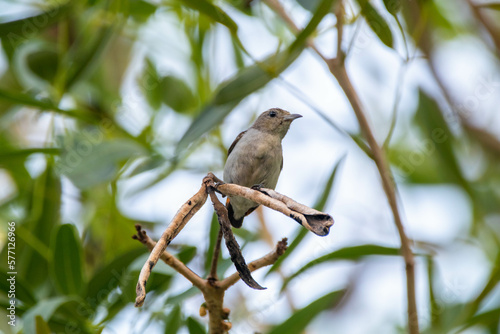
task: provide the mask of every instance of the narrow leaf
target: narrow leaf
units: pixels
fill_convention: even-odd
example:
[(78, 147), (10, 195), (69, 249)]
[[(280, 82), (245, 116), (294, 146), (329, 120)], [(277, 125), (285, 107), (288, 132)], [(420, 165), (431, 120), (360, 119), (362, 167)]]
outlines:
[[(95, 300), (96, 302), (100, 299), (101, 300), (115, 288), (117, 287), (121, 280), (127, 274), (127, 269), (132, 262), (140, 256), (146, 253), (148, 251), (143, 247), (141, 246), (130, 250), (118, 256), (112, 261), (104, 266), (96, 272), (90, 280), (88, 286), (86, 300)], [(97, 307), (97, 305), (92, 305), (92, 307)]]
[(53, 315), (56, 310), (64, 304), (74, 300), (68, 297), (65, 296), (61, 297), (56, 297), (42, 300), (33, 307), (28, 310), (23, 316), (23, 326), (24, 324), (23, 333), (36, 333), (36, 317), (39, 316), (46, 322), (49, 322)]
[(360, 246), (347, 247), (332, 252), (322, 256), (308, 263), (284, 280), (282, 289), (283, 291), (290, 281), (304, 272), (318, 265), (329, 262), (346, 260), (351, 261), (355, 261), (367, 256), (381, 255), (388, 256), (400, 256), (400, 249), (374, 245), (362, 245)]
[(189, 334), (206, 334), (206, 331), (203, 325), (200, 324), (197, 320), (192, 317), (188, 317), (187, 320), (187, 325), (189, 332)]
[(164, 334), (178, 333), (180, 327), (182, 323), (182, 315), (181, 308), (179, 304), (175, 305), (174, 305), (173, 309), (169, 312), (165, 318), (165, 329)]
[(61, 293), (65, 295), (79, 295), (85, 287), (83, 269), (83, 251), (80, 239), (78, 236), (75, 226), (71, 224), (65, 224), (60, 226), (56, 233), (56, 236), (52, 246), (53, 253), (52, 270), (56, 286)]
[(297, 36), (295, 40), (290, 47), (291, 52), (292, 51), (299, 47), (304, 45), (308, 37), (313, 34), (317, 27), (325, 16), (330, 13), (334, 2), (337, 0), (322, 0), (316, 8), (314, 13), (311, 19), (307, 25)]
[(205, 0), (182, 0), (182, 3), (193, 9), (194, 9), (206, 15), (215, 21), (220, 23), (227, 27), (231, 32), (236, 33), (238, 27), (234, 20), (232, 20), (230, 16), (219, 7)]
[(389, 26), (382, 16), (381, 16), (368, 0), (356, 0), (359, 5), (361, 9), (361, 14), (365, 18), (367, 22), (370, 27), (383, 43), (387, 46), (391, 48), (393, 47), (393, 38), (392, 33)]
[(291, 317), (272, 329), (268, 334), (280, 334), (284, 333), (289, 334), (301, 334), (312, 320), (323, 311), (333, 308), (340, 300), (344, 294), (343, 290), (338, 291), (333, 291), (314, 301), (305, 307), (295, 312)]
[(0, 37), (2, 42), (9, 43), (12, 45), (16, 45), (25, 39), (32, 38), (49, 26), (58, 21), (67, 12), (70, 7), (69, 3), (49, 10), (37, 15), (13, 21), (2, 23), (0, 25)]
[(401, 0), (383, 0), (385, 6), (387, 10), (391, 15), (396, 16), (396, 14), (400, 11), (401, 7)]
[(52, 333), (47, 323), (42, 317), (38, 315), (35, 319), (36, 327), (36, 334), (50, 334)]

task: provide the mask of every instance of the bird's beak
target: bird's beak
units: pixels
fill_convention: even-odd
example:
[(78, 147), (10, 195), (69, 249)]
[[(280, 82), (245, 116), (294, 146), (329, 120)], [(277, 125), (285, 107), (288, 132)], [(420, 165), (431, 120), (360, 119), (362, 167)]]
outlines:
[(284, 117), (285, 122), (286, 121), (290, 121), (290, 122), (296, 119), (303, 117), (302, 115), (298, 114), (291, 114)]

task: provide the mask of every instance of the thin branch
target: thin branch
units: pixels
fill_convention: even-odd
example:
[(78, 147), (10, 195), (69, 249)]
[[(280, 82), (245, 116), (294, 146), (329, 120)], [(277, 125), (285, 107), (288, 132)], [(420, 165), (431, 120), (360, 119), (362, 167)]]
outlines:
[(369, 145), (373, 154), (374, 160), (382, 180), (382, 185), (391, 209), (396, 227), (399, 233), (401, 244), (401, 251), (405, 261), (406, 267), (407, 291), (408, 313), (408, 326), (410, 334), (416, 334), (419, 332), (417, 307), (416, 303), (414, 257), (411, 249), (410, 242), (405, 232), (403, 223), (399, 211), (396, 195), (396, 187), (384, 152), (376, 141), (365, 115), (364, 108), (348, 76), (344, 66), (336, 66), (331, 62), (330, 70), (336, 78), (351, 104), (360, 125), (361, 130)]
[[(273, 251), (262, 257), (249, 263), (248, 266), (251, 272), (252, 272), (261, 268), (267, 266), (274, 264), (281, 255), (283, 255), (287, 248), (287, 238), (284, 238), (280, 241), (279, 241), (276, 247)], [(231, 286), (235, 284), (240, 278), (239, 274), (237, 272), (219, 282), (218, 285), (221, 289), (226, 290)]]
[[(396, 187), (393, 181), (392, 175), (383, 150), (381, 148), (376, 141), (365, 115), (365, 110), (347, 74), (344, 64), (343, 59), (328, 59), (319, 52), (311, 42), (312, 48), (328, 65), (331, 72), (334, 75), (349, 101), (358, 120), (361, 130), (369, 145), (373, 154), (373, 157), (382, 180), (382, 185), (391, 209), (396, 227), (399, 233), (401, 244), (401, 251), (405, 261), (406, 267), (407, 289), (408, 313), (408, 325), (410, 334), (415, 334), (419, 332), (418, 325), (418, 316), (416, 304), (415, 287), (414, 258), (410, 245), (410, 241), (406, 235), (399, 210), (396, 195)], [(266, 3), (274, 3), (277, 14), (286, 22), (287, 22), (292, 30), (296, 30), (297, 28), (291, 19), (281, 6), (277, 0), (266, 0)], [(342, 29), (338, 33), (339, 38), (342, 38)]]
[[(204, 290), (206, 281), (195, 273), (173, 255), (166, 251), (165, 251), (159, 256), (164, 262), (182, 275), (200, 290)], [(141, 225), (137, 224), (135, 225), (137, 232), (137, 234), (133, 236), (133, 239), (137, 240), (144, 244), (149, 250), (151, 252), (154, 248), (157, 243), (150, 238), (147, 234), (146, 231), (142, 230)]]
[(136, 288), (136, 296), (137, 294), (135, 305), (137, 307), (143, 305), (146, 295), (146, 284), (152, 270), (170, 242), (182, 229), (193, 216), (204, 204), (207, 198), (206, 184), (203, 182), (199, 191), (191, 199), (184, 203), (160, 238), (151, 252), (148, 259), (141, 270)]
[(466, 1), (470, 7), (473, 14), (476, 18), (483, 26), (486, 30), (494, 43), (498, 53), (500, 53), (500, 31), (491, 21), (487, 16), (482, 13), (481, 8), (475, 4), (470, 0), (466, 0)]
[(209, 282), (213, 282), (217, 280), (218, 279), (217, 274), (217, 270), (218, 260), (220, 253), (220, 248), (223, 235), (222, 229), (219, 227), (218, 235), (217, 237), (211, 263), (211, 267), (208, 279)]

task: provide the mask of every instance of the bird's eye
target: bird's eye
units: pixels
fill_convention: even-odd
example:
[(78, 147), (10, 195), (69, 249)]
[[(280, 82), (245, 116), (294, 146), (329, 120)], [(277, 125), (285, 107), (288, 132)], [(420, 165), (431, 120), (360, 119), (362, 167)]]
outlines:
[(269, 114), (270, 117), (274, 117), (278, 114), (274, 111), (271, 111)]

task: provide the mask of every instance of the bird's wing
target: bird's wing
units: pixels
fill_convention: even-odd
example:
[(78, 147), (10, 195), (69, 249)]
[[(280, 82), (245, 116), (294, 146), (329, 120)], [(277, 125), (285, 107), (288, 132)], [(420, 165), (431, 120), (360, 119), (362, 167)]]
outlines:
[(243, 136), (247, 131), (246, 130), (242, 132), (236, 137), (236, 138), (231, 145), (228, 151), (228, 157), (238, 142)]

